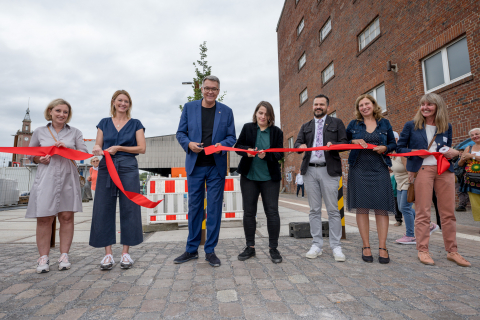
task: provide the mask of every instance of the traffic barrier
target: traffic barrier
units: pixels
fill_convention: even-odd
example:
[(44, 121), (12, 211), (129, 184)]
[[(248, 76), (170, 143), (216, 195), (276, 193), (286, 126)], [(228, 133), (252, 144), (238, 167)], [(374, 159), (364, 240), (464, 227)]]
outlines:
[[(163, 223), (177, 223), (188, 222), (188, 186), (187, 179), (183, 177), (176, 178), (152, 177), (147, 185), (147, 196), (149, 200), (154, 201), (163, 200), (156, 208), (147, 208), (148, 224)], [(222, 221), (243, 220), (243, 208), (242, 197), (240, 189), (240, 176), (227, 176), (225, 181), (224, 196), (222, 210)], [(208, 203), (207, 205), (207, 215), (208, 213)]]

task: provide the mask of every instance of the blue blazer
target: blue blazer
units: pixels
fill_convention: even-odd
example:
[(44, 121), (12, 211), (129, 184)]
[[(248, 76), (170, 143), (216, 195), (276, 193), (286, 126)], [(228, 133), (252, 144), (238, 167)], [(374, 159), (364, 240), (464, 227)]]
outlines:
[[(190, 150), (188, 146), (190, 142), (201, 142), (202, 138), (202, 119), (201, 104), (202, 100), (197, 100), (185, 104), (182, 113), (176, 135), (177, 140), (186, 153), (186, 157), (185, 166), (187, 175), (191, 174), (194, 168), (198, 154)], [(229, 107), (217, 101), (212, 137), (212, 146), (219, 142), (223, 146), (232, 147), (236, 142), (236, 138), (233, 113)], [(221, 176), (225, 177), (227, 168), (227, 155), (225, 150), (218, 154), (213, 154), (218, 171)]]
[[(414, 130), (415, 125), (413, 121), (409, 121), (404, 126), (397, 144), (397, 153), (404, 153), (411, 152), (412, 149), (427, 149), (430, 141), (428, 141), (425, 128)], [(444, 146), (452, 147), (452, 126), (449, 122), (447, 131), (437, 135), (435, 141), (437, 144), (437, 151)], [(422, 166), (423, 158), (416, 156), (407, 157), (407, 164), (406, 169), (410, 172), (418, 172)], [(449, 171), (454, 172), (452, 163), (450, 163)]]

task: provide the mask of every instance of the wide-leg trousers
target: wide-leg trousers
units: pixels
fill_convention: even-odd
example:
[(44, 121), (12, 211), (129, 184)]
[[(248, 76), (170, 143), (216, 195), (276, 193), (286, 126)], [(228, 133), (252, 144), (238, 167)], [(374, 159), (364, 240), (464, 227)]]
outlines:
[[(133, 246), (137, 245), (143, 242), (143, 232), (140, 206), (131, 201), (121, 192), (117, 188), (110, 177), (106, 166), (105, 157), (100, 162), (98, 172), (94, 203), (89, 244), (97, 248), (109, 246), (116, 243), (116, 209), (117, 197), (119, 198), (120, 214), (120, 243), (124, 245)], [(117, 155), (112, 158), (121, 181), (125, 190), (133, 192), (140, 193), (139, 174), (137, 161), (134, 156)]]

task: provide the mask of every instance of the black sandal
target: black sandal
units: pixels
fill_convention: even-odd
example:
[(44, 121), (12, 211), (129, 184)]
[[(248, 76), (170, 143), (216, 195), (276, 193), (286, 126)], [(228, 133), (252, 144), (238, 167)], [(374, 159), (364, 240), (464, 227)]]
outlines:
[(362, 250), (362, 257), (363, 261), (370, 263), (374, 262), (373, 261), (373, 257), (371, 254), (370, 256), (366, 256), (363, 254), (363, 250), (366, 249), (370, 249), (370, 247), (363, 247)]
[[(384, 257), (379, 256), (379, 263), (384, 264), (388, 264), (390, 261), (389, 255), (387, 258), (382, 258)], [(379, 248), (379, 250), (385, 250), (387, 253), (388, 255), (388, 250), (384, 248)]]

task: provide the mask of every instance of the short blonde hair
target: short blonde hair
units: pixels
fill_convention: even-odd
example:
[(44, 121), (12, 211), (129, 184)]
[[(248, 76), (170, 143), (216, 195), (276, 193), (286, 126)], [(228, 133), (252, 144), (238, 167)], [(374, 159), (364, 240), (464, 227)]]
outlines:
[(435, 93), (429, 93), (422, 96), (419, 101), (420, 107), (415, 116), (413, 120), (415, 125), (414, 130), (423, 129), (425, 122), (425, 118), (421, 112), (421, 105), (426, 102), (437, 105), (436, 106), (435, 125), (437, 128), (437, 133), (442, 133), (448, 131), (449, 125), (448, 127), (449, 120), (447, 108), (446, 104), (443, 98), (439, 95)]
[(122, 94), (126, 95), (128, 97), (129, 101), (129, 107), (126, 113), (127, 113), (127, 118), (130, 119), (131, 117), (130, 113), (131, 111), (132, 105), (132, 101), (131, 97), (127, 91), (123, 90), (117, 90), (113, 95), (111, 101), (111, 108), (110, 113), (112, 117), (115, 117), (116, 115), (116, 110), (114, 106), (114, 102), (119, 95)]
[(373, 115), (376, 120), (379, 120), (383, 118), (382, 112), (383, 114), (383, 112), (374, 97), (368, 94), (362, 94), (356, 99), (355, 106), (355, 116), (357, 120), (362, 121), (363, 121), (363, 117), (359, 110), (359, 102), (365, 98), (369, 99), (372, 102), (373, 106)]
[(67, 106), (69, 110), (69, 114), (65, 122), (66, 123), (67, 123), (71, 120), (72, 116), (72, 108), (70, 104), (66, 101), (63, 99), (55, 99), (49, 103), (44, 111), (44, 116), (47, 121), (52, 121), (52, 117), (50, 114), (51, 110), (55, 107), (59, 105), (67, 105)]
[(92, 163), (95, 159), (98, 160), (99, 160), (99, 158), (95, 156), (91, 158), (90, 163), (91, 165)]
[(480, 131), (480, 128), (474, 128), (470, 130), (468, 134), (469, 134), (469, 137), (473, 131)]

